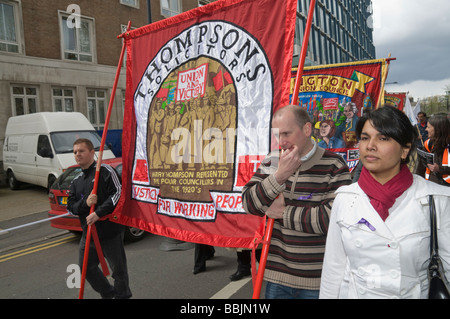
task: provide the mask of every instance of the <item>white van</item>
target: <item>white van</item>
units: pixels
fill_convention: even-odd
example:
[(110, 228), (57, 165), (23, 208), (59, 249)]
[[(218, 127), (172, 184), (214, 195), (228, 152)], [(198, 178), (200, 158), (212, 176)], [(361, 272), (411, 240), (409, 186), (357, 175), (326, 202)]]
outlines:
[[(74, 112), (42, 112), (24, 115), (9, 118), (6, 129), (3, 153), (3, 165), (9, 187), (14, 190), (18, 188), (21, 182), (38, 185), (49, 188), (60, 174), (68, 167), (76, 164), (73, 153), (73, 142), (78, 138), (87, 138), (92, 141), (97, 151), (100, 147), (101, 139), (90, 122), (82, 113)], [(102, 158), (106, 159), (115, 157), (111, 150), (105, 145)]]

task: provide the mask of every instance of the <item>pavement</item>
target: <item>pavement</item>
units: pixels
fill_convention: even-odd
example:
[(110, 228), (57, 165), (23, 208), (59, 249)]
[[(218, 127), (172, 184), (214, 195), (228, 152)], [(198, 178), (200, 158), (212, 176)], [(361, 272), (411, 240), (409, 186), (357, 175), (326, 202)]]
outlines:
[[(16, 250), (21, 249), (25, 246), (32, 246), (37, 242), (64, 235), (69, 232), (51, 227), (49, 222), (40, 222), (48, 218), (47, 212), (49, 211), (50, 207), (46, 188), (30, 185), (22, 185), (20, 189), (14, 191), (9, 189), (9, 187), (0, 185), (0, 231), (12, 229), (20, 227), (20, 229), (0, 233), (0, 254)], [(252, 294), (251, 277), (247, 277), (239, 281), (229, 283), (221, 290), (216, 293), (212, 298), (226, 299), (230, 297), (247, 299)], [(235, 270), (234, 265), (235, 256), (233, 252), (219, 247), (216, 251), (218, 256), (207, 265), (209, 271), (205, 275), (209, 275), (215, 267), (218, 269), (223, 266), (225, 260), (229, 259), (232, 266), (226, 276), (230, 274)], [(158, 250), (161, 251), (185, 251), (192, 250), (195, 246), (191, 243), (183, 242), (169, 238), (162, 238), (157, 240)], [(157, 255), (165, 257), (169, 255)], [(153, 251), (153, 255), (158, 254)], [(224, 264), (228, 265), (228, 261)], [(27, 225), (26, 227), (19, 226)]]
[[(1, 233), (2, 230), (13, 229), (26, 225), (33, 225), (38, 221), (42, 221), (48, 218), (47, 212), (50, 210), (50, 206), (48, 196), (47, 189), (39, 186), (31, 185), (22, 185), (19, 190), (10, 190), (10, 188), (6, 186), (0, 186), (0, 236), (6, 233)], [(160, 250), (164, 251), (183, 250), (188, 250), (194, 248), (194, 244), (176, 240), (176, 239), (167, 238), (161, 243)]]
[(0, 186), (0, 253), (13, 250), (39, 242), (67, 234), (68, 231), (52, 227), (48, 218), (48, 212), (50, 209), (50, 205), (48, 197), (47, 189), (43, 187), (23, 184), (19, 190), (12, 191), (6, 186)]
[(46, 188), (32, 185), (22, 185), (20, 189), (14, 191), (5, 186), (0, 187), (0, 222), (31, 215), (42, 212), (48, 212), (50, 209), (50, 205)]

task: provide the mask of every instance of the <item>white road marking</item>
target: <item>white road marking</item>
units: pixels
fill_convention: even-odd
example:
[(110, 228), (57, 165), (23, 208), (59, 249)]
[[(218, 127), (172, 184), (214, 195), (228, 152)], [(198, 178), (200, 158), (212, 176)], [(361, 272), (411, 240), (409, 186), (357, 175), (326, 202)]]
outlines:
[(211, 299), (228, 299), (246, 284), (250, 281), (251, 281), (251, 275), (250, 277), (244, 278), (237, 281), (233, 281), (231, 282), (210, 298)]

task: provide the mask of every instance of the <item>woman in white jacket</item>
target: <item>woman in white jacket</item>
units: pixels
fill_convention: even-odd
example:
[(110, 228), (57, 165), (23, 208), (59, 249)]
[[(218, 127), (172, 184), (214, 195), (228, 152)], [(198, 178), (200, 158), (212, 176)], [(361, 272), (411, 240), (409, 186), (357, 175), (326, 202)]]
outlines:
[(425, 180), (417, 175), (412, 175), (406, 165), (413, 150), (417, 134), (405, 114), (394, 108), (385, 106), (360, 119), (356, 129), (357, 135), (360, 140), (360, 159), (364, 165), (358, 183), (339, 188), (333, 205), (327, 238), (320, 290), (320, 298), (427, 298), (428, 290), (427, 268), (430, 252), (430, 220), (428, 195), (433, 195), (437, 211), (439, 250), (447, 278), (450, 278), (450, 189)]

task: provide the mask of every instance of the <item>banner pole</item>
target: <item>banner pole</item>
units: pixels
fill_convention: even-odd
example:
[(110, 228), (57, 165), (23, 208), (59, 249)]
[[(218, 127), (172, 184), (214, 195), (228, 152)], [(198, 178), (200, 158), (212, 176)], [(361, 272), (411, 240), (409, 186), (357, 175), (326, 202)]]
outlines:
[(386, 71), (382, 79), (381, 87), (379, 95), (377, 99), (377, 104), (376, 102), (375, 109), (376, 109), (381, 106), (380, 104), (382, 103), (381, 98), (383, 95), (384, 97), (384, 90), (385, 84), (388, 74), (391, 60), (396, 60), (396, 58), (391, 58), (391, 54), (390, 52), (387, 59), (385, 59), (385, 60), (387, 64), (386, 67)]
[(293, 106), (298, 104), (298, 96), (300, 84), (302, 78), (304, 65), (306, 57), (309, 39), (310, 32), (315, 8), (315, 0), (311, 0), (310, 3), (305, 32), (303, 39), (301, 54), (299, 60), (293, 94), (292, 102)]
[[(114, 82), (108, 107), (107, 114), (101, 140), (100, 148), (97, 161), (94, 184), (93, 187), (92, 194), (97, 194), (98, 183), (102, 159), (104, 147), (106, 139), (114, 98), (121, 69), (123, 63), (123, 59), (125, 51), (125, 42), (124, 40), (122, 47), (119, 60)], [(90, 224), (87, 231), (85, 247), (81, 279), (80, 290), (79, 295), (79, 299), (83, 299), (87, 265), (89, 252), (89, 248), (91, 236), (91, 231), (94, 236), (94, 240), (96, 247), (99, 259), (102, 264), (102, 269), (106, 265), (103, 254), (101, 250), (100, 243), (98, 239), (96, 230)], [(131, 21), (129, 21), (127, 27), (127, 33), (130, 29), (131, 25)], [(95, 204), (90, 209), (90, 214), (94, 213)]]
[[(311, 0), (310, 3), (306, 26), (305, 33), (303, 38), (302, 47), (295, 83), (293, 94), (292, 102), (293, 106), (298, 104), (298, 94), (299, 90), (300, 82), (302, 78), (303, 70), (306, 57), (308, 44), (309, 40), (310, 31), (312, 23), (316, 0)], [(257, 275), (255, 282), (253, 295), (253, 299), (260, 299), (260, 294), (265, 268), (266, 263), (272, 234), (274, 221), (272, 218), (268, 218), (264, 240)]]
[(266, 231), (264, 237), (260, 260), (256, 278), (253, 293), (252, 299), (260, 299), (260, 293), (262, 285), (264, 273), (265, 268), (268, 254), (269, 247), (273, 229), (274, 219), (268, 217), (268, 221), (266, 227)]

